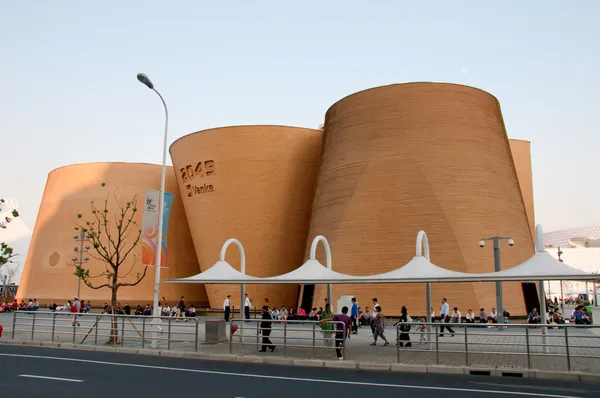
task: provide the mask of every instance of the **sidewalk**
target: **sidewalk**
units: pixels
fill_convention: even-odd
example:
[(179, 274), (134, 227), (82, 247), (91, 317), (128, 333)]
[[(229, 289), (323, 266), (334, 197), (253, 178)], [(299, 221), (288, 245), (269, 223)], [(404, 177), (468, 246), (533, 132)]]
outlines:
[[(468, 344), (465, 345), (464, 328), (456, 328), (454, 338), (447, 334), (438, 338), (439, 353), (435, 353), (435, 342), (419, 344), (417, 335), (411, 335), (413, 347), (396, 349), (395, 340), (395, 328), (388, 324), (386, 334), (391, 345), (384, 347), (379, 340), (377, 346), (371, 346), (372, 338), (370, 328), (362, 327), (357, 335), (352, 335), (346, 344), (345, 361), (360, 362), (389, 368), (391, 364), (401, 363), (410, 366), (440, 366), (493, 368), (509, 370), (528, 370), (526, 338), (524, 327), (499, 331), (495, 328), (468, 329)], [(231, 354), (239, 358), (280, 358), (284, 356), (300, 360), (335, 360), (336, 356), (333, 349), (324, 346), (320, 329), (315, 329), (316, 342), (313, 350), (313, 331), (310, 325), (289, 324), (286, 338), (288, 347), (283, 348), (283, 325), (275, 325), (271, 337), (274, 344), (279, 345), (274, 353), (258, 353), (260, 341), (253, 330), (244, 330), (244, 344), (240, 344), (240, 338), (236, 333), (231, 348), (229, 343), (205, 344), (204, 322), (210, 318), (200, 318), (198, 328), (198, 353), (212, 355)], [(547, 353), (543, 353), (541, 329), (528, 328), (530, 352), (537, 355), (531, 357), (531, 368), (547, 371), (564, 372), (568, 370), (566, 355), (564, 330), (550, 330), (546, 341), (549, 345)], [(568, 336), (571, 371), (600, 374), (600, 335), (590, 329), (569, 330)], [(195, 322), (172, 322), (170, 348), (166, 341), (159, 342), (158, 349), (191, 353), (195, 352)], [(137, 332), (142, 331), (141, 321), (135, 320), (136, 329), (125, 321), (122, 329), (125, 333), (124, 347), (134, 349), (150, 348), (149, 342), (143, 345)], [(56, 329), (64, 332), (54, 338), (56, 343), (73, 344), (73, 333), (69, 318), (57, 320)], [(0, 322), (4, 327), (4, 334), (0, 341), (11, 340), (12, 314), (0, 314)], [(36, 330), (33, 340), (48, 343), (51, 339), (50, 333), (37, 332), (48, 328), (36, 322)], [(75, 344), (80, 344), (91, 326), (83, 322), (81, 327), (76, 328)], [(15, 332), (15, 340), (32, 340), (31, 327), (20, 326), (24, 331)], [(94, 345), (95, 337), (92, 332), (82, 345)], [(109, 322), (101, 325), (99, 334), (108, 334)], [(97, 343), (101, 346), (106, 339), (99, 337)], [(150, 339), (150, 332), (146, 330), (146, 338)], [(167, 338), (165, 330), (161, 337)]]

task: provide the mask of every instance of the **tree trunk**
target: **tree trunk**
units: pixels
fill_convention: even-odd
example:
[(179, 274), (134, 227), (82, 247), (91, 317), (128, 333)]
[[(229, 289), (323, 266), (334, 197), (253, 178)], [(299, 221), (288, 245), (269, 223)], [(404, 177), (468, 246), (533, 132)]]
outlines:
[(117, 319), (114, 315), (116, 314), (117, 296), (117, 289), (115, 286), (117, 282), (113, 282), (113, 286), (111, 289), (112, 292), (111, 297), (111, 305), (112, 311), (111, 322), (111, 326), (110, 337), (106, 344), (109, 345), (118, 345), (118, 326)]

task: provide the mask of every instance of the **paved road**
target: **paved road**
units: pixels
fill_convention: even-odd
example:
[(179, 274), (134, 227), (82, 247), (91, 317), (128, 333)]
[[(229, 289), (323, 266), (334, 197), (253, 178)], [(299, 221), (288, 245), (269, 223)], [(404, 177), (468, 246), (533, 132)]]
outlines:
[(383, 398), (407, 395), (425, 398), (442, 396), (471, 398), (480, 397), (600, 397), (600, 384), (499, 378), (488, 377), (344, 371), (337, 369), (291, 367), (195, 360), (191, 359), (159, 357), (33, 347), (3, 346), (0, 355), (0, 391), (6, 392), (8, 397), (105, 397), (109, 395), (131, 397), (197, 396), (214, 398), (303, 397), (331, 397), (335, 396), (354, 397), (377, 396)]

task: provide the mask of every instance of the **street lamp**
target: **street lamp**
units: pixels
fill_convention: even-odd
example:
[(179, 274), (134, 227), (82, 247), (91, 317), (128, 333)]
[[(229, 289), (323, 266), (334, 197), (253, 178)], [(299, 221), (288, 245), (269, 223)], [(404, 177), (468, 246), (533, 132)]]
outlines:
[[(89, 257), (83, 257), (84, 253), (89, 252), (90, 246), (84, 246), (84, 244), (87, 240), (85, 236), (85, 232), (82, 228), (79, 235), (74, 235), (73, 238), (75, 241), (80, 243), (80, 247), (74, 247), (74, 252), (79, 254), (79, 257), (75, 256), (72, 259), (76, 266), (81, 267), (89, 261)], [(81, 276), (79, 276), (78, 279), (77, 293), (76, 297), (79, 299), (81, 298), (80, 294), (81, 282)]]
[[(485, 242), (490, 240), (493, 242), (494, 258), (494, 271), (497, 272), (501, 271), (501, 267), (500, 248), (499, 244), (500, 240), (507, 240), (509, 246), (513, 247), (516, 242), (510, 237), (493, 236), (495, 237), (484, 238), (479, 241), (479, 247), (485, 247)], [(498, 323), (503, 324), (504, 322), (504, 318), (502, 283), (501, 281), (496, 281), (496, 305), (498, 316)]]
[[(166, 103), (160, 93), (155, 89), (153, 84), (149, 78), (143, 73), (138, 73), (137, 78), (140, 82), (156, 93), (159, 97), (164, 107), (165, 113), (165, 126), (161, 178), (158, 212), (157, 251), (156, 256), (153, 307), (153, 323), (156, 324), (156, 329), (160, 331), (160, 322), (159, 295), (160, 283), (161, 261), (163, 233), (164, 196), (165, 191), (166, 169), (167, 144), (168, 130), (168, 111)], [(156, 349), (157, 341), (155, 337), (152, 342), (152, 347)]]

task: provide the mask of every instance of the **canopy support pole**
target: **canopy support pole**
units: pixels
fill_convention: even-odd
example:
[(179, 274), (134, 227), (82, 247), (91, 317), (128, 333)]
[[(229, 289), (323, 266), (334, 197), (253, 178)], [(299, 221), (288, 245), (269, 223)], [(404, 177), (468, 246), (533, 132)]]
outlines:
[[(240, 271), (242, 274), (246, 274), (246, 265), (245, 252), (241, 243), (241, 242), (234, 238), (229, 238), (223, 245), (221, 249), (220, 256), (220, 261), (225, 261), (225, 256), (228, 246), (233, 243), (237, 246), (240, 254)], [(240, 287), (241, 298), (240, 303), (240, 320), (242, 323), (244, 319), (245, 301), (245, 284), (241, 284)], [(244, 338), (243, 337), (243, 331), (244, 327), (242, 326), (239, 331), (240, 339)]]
[[(425, 232), (421, 230), (418, 232), (416, 244), (416, 256), (424, 256), (427, 261), (430, 261), (430, 253), (428, 240), (427, 236)], [(432, 305), (431, 300), (431, 283), (427, 282), (426, 285), (426, 317), (428, 325), (427, 328), (427, 341), (429, 341), (429, 348), (432, 349), (431, 342), (432, 342), (431, 335), (431, 325), (432, 321), (431, 312)]]
[[(316, 249), (319, 242), (321, 242), (325, 248), (326, 260), (326, 267), (328, 270), (332, 270), (332, 262), (330, 245), (325, 237), (321, 235), (317, 235), (313, 240), (311, 245), (310, 256), (310, 260), (316, 260)], [(327, 283), (327, 303), (329, 303), (333, 312), (334, 310), (332, 299), (332, 285)]]
[(539, 290), (540, 312), (542, 332), (542, 339), (543, 351), (545, 355), (549, 352), (547, 344), (548, 344), (548, 338), (547, 334), (548, 332), (547, 323), (547, 319), (546, 312), (547, 314), (546, 302), (546, 298), (544, 285), (544, 281), (540, 279), (539, 284)]

